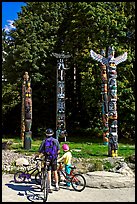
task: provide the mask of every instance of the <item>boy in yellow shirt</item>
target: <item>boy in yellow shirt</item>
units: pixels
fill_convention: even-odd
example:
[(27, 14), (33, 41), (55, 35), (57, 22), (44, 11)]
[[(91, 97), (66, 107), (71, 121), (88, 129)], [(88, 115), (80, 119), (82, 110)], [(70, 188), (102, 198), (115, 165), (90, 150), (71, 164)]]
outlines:
[[(67, 144), (63, 144), (62, 147), (63, 151), (65, 152), (63, 156), (57, 160), (57, 162), (64, 161), (65, 166), (65, 170), (66, 174), (70, 174), (71, 169), (70, 166), (71, 168), (71, 163), (72, 155), (70, 151), (69, 150), (69, 146)], [(67, 181), (66, 184), (66, 186), (70, 187), (70, 182)]]

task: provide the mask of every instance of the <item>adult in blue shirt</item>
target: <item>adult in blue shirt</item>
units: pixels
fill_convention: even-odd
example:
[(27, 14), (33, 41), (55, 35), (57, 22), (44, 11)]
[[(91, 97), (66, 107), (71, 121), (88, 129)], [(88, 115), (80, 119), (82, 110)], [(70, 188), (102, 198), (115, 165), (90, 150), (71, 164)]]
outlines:
[(58, 181), (57, 166), (57, 158), (60, 151), (60, 148), (59, 141), (53, 137), (54, 133), (54, 131), (50, 128), (49, 127), (46, 131), (46, 137), (42, 142), (40, 146), (38, 152), (40, 153), (38, 154), (43, 153), (44, 155), (45, 149), (45, 140), (53, 140), (54, 143), (57, 147), (57, 157), (53, 160), (51, 160), (49, 165), (48, 166), (48, 173), (49, 189), (49, 193), (52, 193), (51, 182), (51, 171), (53, 171), (55, 180), (55, 190), (57, 191), (59, 190)]

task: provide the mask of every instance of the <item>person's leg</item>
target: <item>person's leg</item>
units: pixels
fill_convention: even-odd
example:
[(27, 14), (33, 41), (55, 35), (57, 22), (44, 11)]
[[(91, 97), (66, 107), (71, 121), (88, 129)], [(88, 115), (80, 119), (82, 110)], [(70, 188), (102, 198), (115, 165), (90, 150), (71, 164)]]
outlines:
[(55, 184), (55, 190), (59, 191), (57, 190), (59, 190), (58, 179), (57, 166), (57, 162), (55, 162), (52, 166), (53, 174), (54, 172)]
[[(70, 174), (71, 169), (70, 166), (72, 165), (65, 165), (66, 178), (68, 179), (70, 177), (66, 175), (69, 174)], [(66, 181), (66, 184), (69, 188), (70, 186), (70, 182), (68, 181)]]
[(48, 166), (48, 183), (49, 193), (52, 193), (51, 184), (51, 166)]
[(57, 169), (56, 171), (52, 171), (54, 172), (55, 184), (56, 187), (60, 187), (58, 185), (58, 178)]
[(51, 170), (49, 170), (48, 173), (48, 180), (49, 188), (51, 188)]

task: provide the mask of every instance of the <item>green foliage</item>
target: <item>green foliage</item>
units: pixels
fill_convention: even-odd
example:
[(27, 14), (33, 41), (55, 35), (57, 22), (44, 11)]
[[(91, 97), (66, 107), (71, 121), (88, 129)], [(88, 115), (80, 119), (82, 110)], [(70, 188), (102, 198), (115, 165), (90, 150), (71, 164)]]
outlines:
[(104, 169), (106, 171), (108, 171), (114, 167), (114, 165), (108, 161), (107, 161), (103, 163)]
[(12, 84), (14, 85), (8, 84), (5, 85), (7, 86), (3, 86), (2, 91), (2, 108), (3, 114), (7, 113), (9, 111), (13, 108), (21, 101), (20, 96), (20, 94), (17, 88), (17, 84)]
[(46, 128), (38, 128), (37, 133), (37, 137), (39, 137), (43, 136), (44, 139), (45, 136)]
[[(33, 94), (33, 133), (38, 135), (42, 134), (40, 128), (52, 127), (55, 131), (56, 121), (56, 71), (57, 61), (51, 54), (54, 52), (59, 53), (63, 50), (73, 55), (69, 61), (70, 70), (66, 70), (66, 93), (67, 97), (66, 104), (66, 121), (68, 132), (79, 128), (92, 130), (91, 138), (95, 134), (102, 135), (101, 98), (101, 82), (100, 69), (98, 63), (91, 59), (90, 54), (91, 49), (98, 53), (103, 47), (106, 51), (109, 45), (114, 45), (117, 57), (127, 51), (128, 57), (127, 61), (118, 65), (117, 70), (118, 75), (117, 79), (118, 85), (118, 119), (119, 137), (123, 137), (135, 139), (135, 2), (27, 2), (18, 15), (18, 19), (14, 21), (14, 26), (17, 28), (7, 33), (3, 30), (2, 35), (2, 50), (3, 62), (2, 73), (7, 80), (2, 87), (2, 117), (7, 119), (2, 128), (10, 130), (11, 128), (10, 121), (13, 121), (13, 116), (19, 121), (19, 111), (9, 117), (9, 112), (16, 110), (16, 106), (21, 105), (21, 88), (24, 72), (27, 71), (31, 77)], [(74, 66), (76, 66), (76, 79), (77, 77), (76, 91), (74, 91)]]

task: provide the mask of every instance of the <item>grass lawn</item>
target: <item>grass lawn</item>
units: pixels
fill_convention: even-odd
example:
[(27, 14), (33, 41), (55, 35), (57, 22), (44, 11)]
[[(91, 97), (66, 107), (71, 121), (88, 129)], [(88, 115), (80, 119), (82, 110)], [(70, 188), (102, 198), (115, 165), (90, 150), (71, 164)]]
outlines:
[[(108, 157), (108, 147), (107, 145), (103, 145), (103, 141), (102, 138), (96, 138), (80, 137), (76, 136), (78, 137), (68, 137), (66, 143), (69, 144), (70, 150), (72, 151), (73, 157), (79, 158), (77, 157), (84, 158), (97, 158), (99, 159)], [(20, 152), (25, 153), (29, 155), (36, 153), (37, 153), (42, 140), (42, 138), (35, 138), (34, 136), (31, 142), (31, 149), (29, 150), (24, 149), (23, 143), (21, 139), (19, 138), (7, 138), (1, 140), (4, 141), (12, 141), (13, 143), (10, 148), (16, 150), (16, 152)], [(135, 154), (135, 146), (134, 144), (130, 144), (123, 142), (119, 142), (118, 145), (119, 146), (118, 151), (118, 156), (121, 156), (125, 158)], [(62, 155), (63, 154), (62, 147), (61, 150), (60, 155)], [(61, 147), (64, 142), (60, 142), (60, 147)]]

